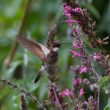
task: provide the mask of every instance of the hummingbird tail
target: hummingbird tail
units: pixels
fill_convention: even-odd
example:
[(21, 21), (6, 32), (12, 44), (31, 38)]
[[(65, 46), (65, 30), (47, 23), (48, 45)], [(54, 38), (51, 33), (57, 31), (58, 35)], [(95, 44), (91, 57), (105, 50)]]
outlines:
[(41, 76), (45, 70), (45, 68), (46, 67), (42, 66), (36, 77), (34, 81), (34, 83), (38, 82)]
[(41, 76), (41, 70), (37, 75), (34, 81), (34, 83), (38, 82)]

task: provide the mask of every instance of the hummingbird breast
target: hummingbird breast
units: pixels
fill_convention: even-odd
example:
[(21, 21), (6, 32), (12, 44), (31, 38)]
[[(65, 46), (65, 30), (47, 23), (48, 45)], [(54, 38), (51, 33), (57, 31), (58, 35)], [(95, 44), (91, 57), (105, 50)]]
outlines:
[(58, 59), (58, 52), (54, 51), (51, 51), (46, 58), (46, 63), (51, 66), (51, 65), (55, 65)]

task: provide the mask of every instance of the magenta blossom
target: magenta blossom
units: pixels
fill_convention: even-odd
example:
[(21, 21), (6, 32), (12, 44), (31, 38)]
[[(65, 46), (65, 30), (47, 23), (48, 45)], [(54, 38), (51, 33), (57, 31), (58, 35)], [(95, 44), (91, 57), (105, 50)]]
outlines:
[(75, 12), (78, 13), (83, 13), (82, 9), (78, 7), (71, 10)]
[(81, 98), (84, 94), (85, 93), (83, 88), (81, 88), (80, 91), (79, 95)]
[(89, 102), (94, 100), (93, 96), (90, 95), (88, 99)]
[(79, 104), (77, 104), (75, 108), (75, 110), (82, 110)]
[(84, 105), (87, 106), (88, 104), (88, 102), (86, 101), (84, 101)]
[(64, 15), (68, 18), (70, 19), (71, 18), (71, 14), (69, 13), (65, 13)]
[[(94, 96), (89, 96), (88, 100), (86, 101), (84, 101), (84, 105), (88, 108), (90, 107), (92, 109), (90, 110), (95, 110), (97, 102), (93, 97)], [(92, 106), (90, 106), (90, 105), (91, 105)]]
[(79, 35), (79, 32), (77, 28), (73, 28), (73, 31), (74, 35), (77, 35), (75, 36)]
[(73, 82), (74, 86), (80, 85), (79, 84), (83, 81), (79, 78), (75, 78), (77, 79), (73, 79)]
[(78, 52), (71, 50), (70, 49), (70, 53), (71, 51), (73, 58), (74, 56), (81, 57), (81, 54)]
[(72, 26), (73, 23), (78, 23), (78, 21), (70, 19), (63, 21), (69, 24), (69, 26)]
[(101, 59), (101, 57), (99, 53), (94, 53), (93, 57), (94, 61), (97, 61)]
[(77, 65), (71, 67), (73, 73), (76, 74), (79, 72), (79, 66)]
[(77, 49), (80, 49), (82, 46), (82, 44), (77, 42), (78, 41), (74, 41), (73, 43), (73, 47)]
[(80, 74), (85, 73), (87, 72), (87, 67), (85, 66), (81, 66), (79, 69), (79, 73), (82, 73)]
[(71, 7), (66, 3), (64, 3), (64, 13), (70, 13), (71, 9)]
[(71, 12), (71, 7), (66, 3), (64, 3), (64, 14), (67, 18), (71, 18), (71, 15), (70, 10)]
[(62, 91), (61, 96), (65, 97), (66, 95), (68, 97), (72, 95), (72, 92), (68, 89), (64, 89), (66, 90)]

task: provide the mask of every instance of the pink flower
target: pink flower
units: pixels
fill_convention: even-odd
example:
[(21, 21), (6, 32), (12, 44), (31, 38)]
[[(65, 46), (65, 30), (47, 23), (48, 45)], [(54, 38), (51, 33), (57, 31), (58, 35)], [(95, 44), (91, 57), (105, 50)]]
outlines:
[(80, 97), (84, 95), (84, 93), (85, 93), (83, 88), (81, 88), (80, 91), (79, 95)]
[(81, 57), (81, 54), (75, 51), (71, 50), (70, 50), (73, 56)]
[(70, 14), (71, 8), (67, 3), (64, 3), (64, 15), (69, 18), (71, 18), (71, 12)]
[(73, 31), (76, 36), (80, 35), (79, 34), (79, 32), (77, 28), (73, 28)]
[(84, 105), (86, 105), (87, 107), (88, 103), (87, 101), (86, 101), (84, 101)]
[(73, 23), (77, 23), (78, 21), (70, 19), (63, 21), (67, 23), (71, 26)]
[(101, 58), (100, 54), (96, 53), (94, 53), (93, 57), (94, 61), (97, 61), (101, 59)]
[(81, 73), (86, 73), (87, 71), (87, 67), (83, 66), (81, 66), (79, 70), (79, 73), (83, 74)]
[(66, 90), (62, 91), (61, 96), (65, 97), (66, 95), (68, 97), (72, 95), (72, 92), (68, 89), (64, 89)]
[(83, 13), (82, 9), (78, 7), (71, 10), (75, 12), (78, 13)]
[(73, 65), (75, 66), (71, 66), (72, 71), (75, 75), (76, 74), (79, 72), (79, 66), (77, 65)]
[(93, 96), (90, 95), (88, 99), (89, 102), (94, 100)]
[(81, 42), (80, 44), (76, 41), (74, 42), (73, 43), (73, 47), (77, 49), (80, 49), (82, 46)]
[(70, 19), (71, 18), (71, 14), (69, 13), (65, 13), (64, 15), (68, 18)]
[(66, 3), (64, 3), (64, 13), (70, 13), (71, 9), (71, 7)]
[(84, 109), (81, 109), (81, 105), (79, 104), (77, 104), (75, 108), (75, 110), (82, 110)]
[(74, 48), (79, 49), (80, 48), (78, 44), (79, 43), (74, 42), (73, 45)]
[(83, 81), (79, 78), (77, 78), (73, 80), (74, 87), (75, 86), (79, 85), (79, 84)]

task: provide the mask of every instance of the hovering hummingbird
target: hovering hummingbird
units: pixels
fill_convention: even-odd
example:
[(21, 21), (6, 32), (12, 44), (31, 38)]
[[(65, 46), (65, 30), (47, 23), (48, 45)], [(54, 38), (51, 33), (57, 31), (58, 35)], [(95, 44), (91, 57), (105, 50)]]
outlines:
[(57, 63), (58, 57), (58, 53), (59, 47), (63, 44), (65, 43), (61, 43), (57, 41), (54, 41), (51, 47), (47, 48), (47, 47), (39, 43), (34, 41), (34, 40), (27, 39), (26, 37), (20, 37), (22, 36), (18, 37), (17, 36), (17, 41), (24, 47), (29, 51), (33, 53), (35, 55), (42, 61), (42, 65), (34, 81), (36, 83), (40, 78), (44, 71), (47, 70), (48, 72), (48, 68), (55, 65)]

